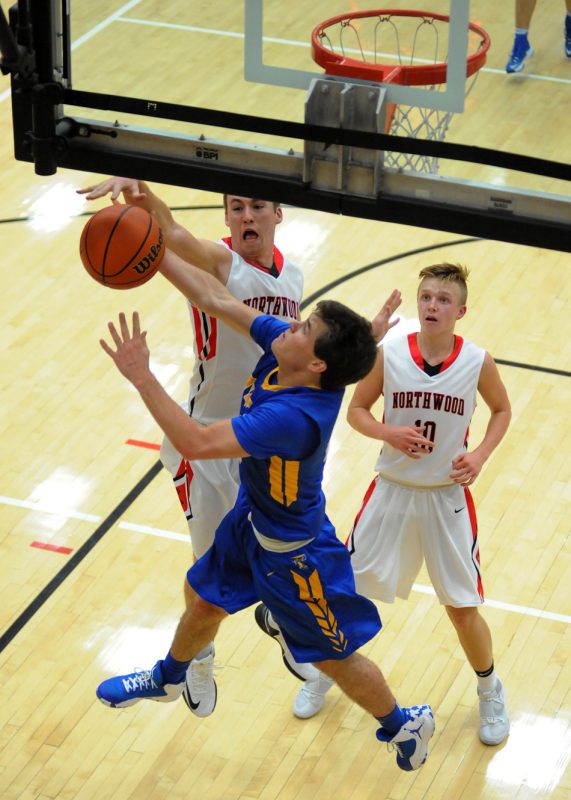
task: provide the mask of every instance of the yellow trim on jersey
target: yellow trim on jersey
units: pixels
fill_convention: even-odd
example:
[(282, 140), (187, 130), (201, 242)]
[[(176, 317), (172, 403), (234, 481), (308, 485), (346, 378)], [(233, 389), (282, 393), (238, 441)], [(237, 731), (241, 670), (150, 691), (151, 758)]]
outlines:
[[(264, 379), (262, 385), (262, 389), (274, 391), (283, 389), (292, 388), (290, 387), (275, 383), (276, 384), (270, 384), (269, 381), (271, 377), (275, 375), (278, 371), (280, 367), (276, 367), (276, 368), (268, 373)], [(309, 385), (299, 385), (305, 388), (313, 389), (321, 391), (321, 387)]]
[(268, 372), (263, 381), (262, 385), (262, 389), (269, 390), (279, 390), (285, 388), (287, 388), (277, 383), (273, 384), (270, 384), (270, 378), (274, 376), (278, 371), (280, 367), (277, 367), (269, 372)]
[(280, 457), (275, 455), (270, 458), (269, 475), (271, 497), (282, 505), (289, 506), (297, 500), (299, 484), (299, 472), (300, 462), (284, 460)]
[(333, 650), (340, 653), (344, 652), (347, 646), (347, 641), (345, 636), (338, 626), (337, 620), (331, 611), (324, 596), (322, 585), (316, 569), (307, 579), (292, 570), (291, 573), (298, 587), (300, 599), (305, 603), (314, 615), (317, 623), (322, 632), (329, 640)]

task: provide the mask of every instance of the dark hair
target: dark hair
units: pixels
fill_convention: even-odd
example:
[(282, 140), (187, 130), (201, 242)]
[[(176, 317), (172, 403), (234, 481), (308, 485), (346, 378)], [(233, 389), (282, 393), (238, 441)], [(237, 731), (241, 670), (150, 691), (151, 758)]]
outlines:
[(327, 330), (315, 340), (314, 349), (315, 355), (326, 363), (327, 367), (321, 375), (321, 388), (328, 390), (337, 390), (358, 381), (367, 375), (375, 363), (377, 347), (372, 331), (371, 323), (346, 306), (336, 301), (326, 300), (318, 303), (314, 313), (326, 324)]

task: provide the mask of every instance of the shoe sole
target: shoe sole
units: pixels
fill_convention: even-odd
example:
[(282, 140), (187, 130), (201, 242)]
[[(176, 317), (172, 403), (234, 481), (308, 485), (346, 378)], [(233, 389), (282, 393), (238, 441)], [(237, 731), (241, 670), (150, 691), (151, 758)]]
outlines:
[(97, 694), (98, 700), (107, 707), (120, 709), (129, 707), (141, 701), (145, 700), (164, 703), (169, 702), (173, 702), (178, 699), (180, 695), (175, 696), (155, 697), (140, 697), (134, 698), (117, 703), (114, 703), (104, 698)]
[(496, 746), (500, 744), (506, 740), (509, 736), (510, 730), (510, 725), (508, 724), (507, 730), (505, 734), (501, 739), (495, 740), (485, 740), (480, 734), (480, 740), (484, 745), (489, 746)]
[(305, 683), (305, 677), (298, 673), (287, 660), (283, 647), (278, 637), (280, 634), (276, 629), (270, 628), (267, 622), (267, 609), (263, 604), (259, 604), (256, 608), (254, 614), (256, 623), (260, 629), (277, 643), (281, 650), (283, 663), (289, 672), (297, 679)]
[(185, 686), (182, 693), (183, 700), (191, 712), (198, 717), (206, 717), (211, 715), (215, 710), (217, 702), (217, 685), (215, 680), (213, 680), (214, 688), (214, 703), (212, 709), (207, 713), (200, 713), (201, 700), (196, 705), (193, 701), (189, 689), (188, 685), (185, 681)]

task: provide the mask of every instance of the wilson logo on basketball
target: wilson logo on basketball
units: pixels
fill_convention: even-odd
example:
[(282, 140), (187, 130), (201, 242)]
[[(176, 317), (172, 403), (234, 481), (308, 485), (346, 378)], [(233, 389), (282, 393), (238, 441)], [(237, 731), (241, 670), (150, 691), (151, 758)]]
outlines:
[(134, 271), (139, 274), (143, 274), (152, 266), (156, 259), (161, 253), (163, 246), (163, 235), (162, 230), (160, 230), (157, 243), (152, 245), (149, 251), (137, 264), (133, 266)]

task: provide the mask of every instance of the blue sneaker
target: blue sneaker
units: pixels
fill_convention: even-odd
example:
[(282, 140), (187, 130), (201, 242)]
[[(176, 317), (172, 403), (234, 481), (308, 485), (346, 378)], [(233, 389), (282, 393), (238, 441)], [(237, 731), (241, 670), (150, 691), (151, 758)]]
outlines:
[(506, 66), (506, 73), (515, 73), (520, 72), (523, 68), (527, 59), (533, 55), (534, 51), (525, 35), (515, 37), (512, 51)]
[(435, 725), (433, 713), (430, 705), (421, 705), (402, 709), (409, 718), (395, 735), (389, 735), (381, 728), (377, 730), (376, 735), (378, 739), (392, 745), (397, 752), (397, 764), (400, 769), (407, 771), (412, 771), (420, 768), (428, 758), (428, 742), (434, 733)]
[(567, 58), (571, 58), (571, 16), (567, 14), (565, 19), (564, 38), (564, 51)]
[(185, 675), (177, 684), (165, 684), (161, 667), (163, 661), (158, 661), (151, 670), (139, 670), (133, 673), (108, 679), (102, 682), (96, 690), (97, 697), (103, 704), (115, 708), (122, 708), (130, 706), (139, 701), (146, 699), (161, 702), (171, 702), (179, 698), (183, 691), (185, 684)]

